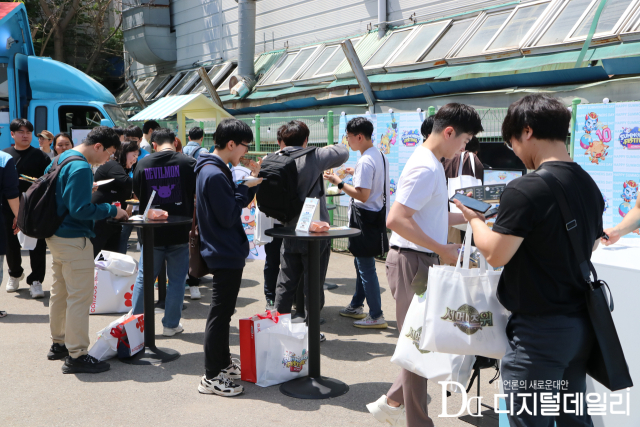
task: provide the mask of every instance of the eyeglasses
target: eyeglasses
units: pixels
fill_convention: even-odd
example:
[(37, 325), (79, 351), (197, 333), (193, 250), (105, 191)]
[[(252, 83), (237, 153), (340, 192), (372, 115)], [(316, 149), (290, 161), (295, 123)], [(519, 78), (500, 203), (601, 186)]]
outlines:
[(238, 144), (246, 148), (247, 150), (248, 151), (250, 147), (250, 145), (249, 144), (245, 144), (241, 142), (241, 143)]

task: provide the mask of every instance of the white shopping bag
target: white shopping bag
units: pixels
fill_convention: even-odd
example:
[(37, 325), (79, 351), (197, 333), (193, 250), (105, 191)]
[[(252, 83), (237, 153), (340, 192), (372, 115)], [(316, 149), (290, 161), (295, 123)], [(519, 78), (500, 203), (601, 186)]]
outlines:
[[(448, 197), (451, 198), (458, 189), (482, 185), (482, 180), (475, 178), (475, 162), (473, 153), (469, 153), (471, 163), (474, 176), (462, 175), (463, 163), (465, 151), (460, 156), (460, 163), (458, 171), (458, 176), (455, 178), (448, 178)], [(459, 213), (461, 212), (453, 203), (449, 203), (450, 212)]]
[(255, 216), (256, 220), (256, 227), (254, 237), (254, 243), (259, 246), (267, 244), (272, 242), (273, 238), (265, 234), (265, 231), (269, 229), (274, 228), (274, 219), (261, 212), (256, 205), (256, 212)]
[(97, 333), (98, 338), (95, 344), (91, 348), (88, 353), (89, 355), (94, 357), (101, 361), (109, 359), (117, 355), (117, 338), (113, 338), (110, 334), (111, 330), (123, 322), (131, 316), (131, 312), (127, 313), (116, 320), (111, 322), (107, 327)]
[[(391, 359), (392, 362), (409, 371), (435, 382), (444, 381), (453, 381), (459, 383), (464, 388), (468, 383), (476, 357), (472, 355), (458, 355), (420, 350), (419, 345), (427, 305), (426, 294), (414, 295), (412, 302), (406, 316), (395, 351)], [(452, 392), (460, 393), (462, 389), (450, 383), (447, 388)]]
[(17, 235), (19, 242), (20, 245), (23, 250), (34, 250), (37, 244), (37, 239), (32, 237), (27, 236), (21, 231), (19, 231)]
[(264, 319), (254, 322), (255, 328), (255, 345), (257, 385), (265, 387), (286, 382), (299, 377), (308, 376), (308, 332), (306, 323), (292, 324), (290, 313), (269, 319)]
[(101, 270), (96, 268), (94, 274), (94, 290), (92, 302), (90, 309), (90, 314), (121, 313), (126, 313), (132, 308), (133, 289), (137, 277), (137, 273), (126, 277), (118, 276), (109, 271)]
[(460, 268), (460, 256), (456, 266), (435, 266), (430, 268), (427, 289), (427, 306), (420, 344), (420, 349), (444, 353), (485, 356), (490, 358), (501, 359), (509, 348), (506, 333), (506, 327), (510, 313), (501, 305), (497, 298), (497, 288), (501, 272), (487, 271), (485, 262), (480, 262), (480, 268), (468, 269), (471, 247), (472, 229), (468, 224), (465, 239), (465, 248), (461, 253), (464, 263)]
[[(97, 265), (103, 270), (109, 271), (117, 276), (127, 277), (137, 273), (137, 264), (133, 257), (115, 252), (106, 251), (102, 250), (95, 259)], [(105, 261), (98, 261), (102, 258)]]

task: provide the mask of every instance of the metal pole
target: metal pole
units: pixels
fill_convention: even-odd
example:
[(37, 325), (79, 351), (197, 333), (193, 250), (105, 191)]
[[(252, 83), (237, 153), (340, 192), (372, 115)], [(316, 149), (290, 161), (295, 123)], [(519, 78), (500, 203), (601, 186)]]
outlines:
[(600, 0), (600, 3), (597, 9), (593, 18), (589, 32), (580, 53), (575, 65), (574, 68), (578, 68), (582, 66), (582, 63), (589, 47), (592, 39), (597, 27), (598, 22), (607, 0)]
[[(334, 145), (334, 141), (333, 118), (333, 111), (327, 111), (327, 145)], [(330, 224), (333, 225), (334, 223), (334, 214), (333, 210), (329, 211), (330, 220)], [(331, 204), (334, 202), (334, 198), (330, 197)], [(331, 245), (333, 249), (333, 241), (331, 241)]]
[(352, 43), (349, 39), (342, 41), (341, 46), (346, 58), (356, 78), (366, 100), (370, 111), (373, 115), (375, 104), (376, 99), (367, 76), (360, 60), (356, 53)]
[(581, 98), (574, 98), (572, 101), (572, 106), (570, 128), (570, 141), (569, 154), (573, 160), (573, 158), (575, 139), (575, 127), (577, 116), (577, 107), (581, 102)]
[(139, 92), (135, 85), (131, 79), (127, 79), (126, 82), (127, 85), (131, 90), (133, 94), (137, 101), (143, 109), (147, 108), (147, 105), (144, 99)]
[(217, 93), (216, 89), (212, 83), (204, 67), (200, 67), (198, 70), (198, 74), (202, 82), (210, 96), (213, 102), (220, 107), (224, 109), (222, 102)]
[(436, 108), (433, 106), (429, 106), (428, 109), (427, 116), (432, 116), (436, 114)]
[(255, 150), (259, 152), (261, 149), (261, 129), (260, 131), (261, 126), (261, 122), (260, 115), (256, 113), (255, 120)]

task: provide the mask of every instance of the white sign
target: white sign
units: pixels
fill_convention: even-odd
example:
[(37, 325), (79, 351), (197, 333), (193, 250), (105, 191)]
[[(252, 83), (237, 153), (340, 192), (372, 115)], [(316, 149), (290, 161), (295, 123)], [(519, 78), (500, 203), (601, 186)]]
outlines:
[(143, 215), (143, 217), (145, 221), (148, 220), (148, 211), (149, 211), (151, 207), (157, 191), (153, 190), (147, 205)]
[(90, 133), (91, 129), (71, 129), (71, 135), (73, 142), (74, 147), (79, 145), (83, 143), (89, 133)]
[(306, 198), (296, 227), (296, 231), (308, 232), (312, 221), (319, 219), (319, 214), (318, 207), (319, 199), (315, 198)]

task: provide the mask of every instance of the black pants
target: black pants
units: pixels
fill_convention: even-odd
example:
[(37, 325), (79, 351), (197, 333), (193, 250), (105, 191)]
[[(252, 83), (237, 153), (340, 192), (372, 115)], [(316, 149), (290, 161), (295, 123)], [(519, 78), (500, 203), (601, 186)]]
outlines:
[(107, 223), (107, 220), (100, 220), (95, 222), (94, 231), (96, 235), (94, 238), (90, 239), (93, 245), (94, 255), (94, 259), (99, 254), (101, 250), (105, 250), (113, 252), (120, 252), (120, 240), (122, 232), (122, 225), (118, 224), (113, 224)]
[[(291, 313), (292, 304), (296, 296), (296, 292), (299, 284), (303, 284), (303, 290), (305, 298), (305, 318), (308, 314), (309, 283), (308, 246), (308, 242), (292, 242), (288, 239), (284, 239), (283, 246), (281, 253), (281, 269), (278, 278), (278, 282), (276, 290), (275, 306), (278, 311), (283, 314)], [(320, 283), (323, 284), (325, 280), (329, 261), (330, 251), (329, 241), (322, 241), (320, 252)], [(324, 290), (322, 291), (321, 308), (324, 306)]]
[(212, 299), (206, 325), (204, 344), (206, 378), (211, 379), (218, 375), (221, 370), (229, 366), (231, 362), (229, 343), (229, 331), (231, 318), (234, 312), (242, 278), (243, 268), (239, 269), (217, 269), (210, 271), (213, 276), (212, 293)]
[(189, 274), (188, 275), (186, 282), (189, 287), (198, 287), (200, 283), (200, 278), (195, 277)]
[[(24, 271), (22, 266), (21, 249), (17, 235), (13, 235), (13, 216), (10, 216), (5, 213), (5, 231), (7, 239), (6, 248), (6, 257), (8, 268), (8, 272), (10, 276), (16, 278), (21, 277)], [(34, 250), (29, 251), (31, 272), (27, 277), (27, 284), (31, 285), (34, 281), (43, 282), (46, 270), (46, 243), (44, 239), (39, 239)]]
[[(280, 270), (280, 261), (282, 242), (282, 238), (273, 238), (272, 242), (265, 245), (265, 254), (266, 256), (264, 270), (264, 293), (267, 300), (275, 301), (276, 295), (276, 289), (278, 277)], [(282, 225), (276, 224), (274, 228), (282, 227)]]
[[(501, 372), (505, 393), (509, 395), (506, 399), (509, 420), (511, 427), (553, 427), (555, 423), (559, 427), (593, 427), (591, 418), (587, 413), (587, 407), (585, 401), (583, 414), (579, 415), (570, 412), (576, 410), (574, 401), (577, 393), (586, 393), (586, 367), (593, 345), (597, 345), (590, 319), (586, 312), (567, 315), (542, 315), (538, 316), (515, 313), (511, 316), (506, 330), (510, 348), (502, 359)], [(558, 416), (541, 416), (541, 393), (549, 393), (560, 398)], [(564, 405), (564, 400), (568, 401), (566, 411)], [(526, 405), (531, 414), (522, 408)], [(535, 408), (537, 415), (533, 415)]]

